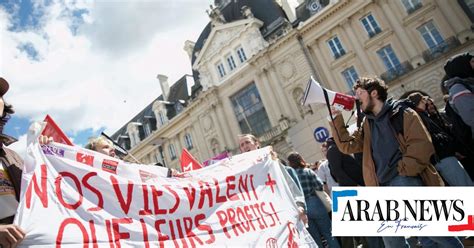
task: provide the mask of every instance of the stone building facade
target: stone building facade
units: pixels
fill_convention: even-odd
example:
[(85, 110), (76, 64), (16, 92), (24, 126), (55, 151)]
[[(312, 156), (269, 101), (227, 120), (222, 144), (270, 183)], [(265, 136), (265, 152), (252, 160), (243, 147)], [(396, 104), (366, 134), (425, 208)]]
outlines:
[(168, 167), (179, 168), (179, 157), (182, 149), (187, 148), (198, 160), (203, 161), (226, 150), (238, 154), (237, 134), (254, 132), (265, 145), (271, 145), (284, 158), (289, 151), (297, 150), (310, 162), (323, 158), (313, 134), (316, 127), (328, 127), (326, 107), (321, 103), (302, 107), (300, 103), (308, 80), (312, 75), (326, 88), (340, 92), (350, 92), (356, 77), (366, 75), (376, 75), (384, 79), (390, 87), (389, 94), (396, 98), (411, 90), (420, 89), (432, 96), (441, 107), (442, 98), (439, 85), (444, 73), (442, 68), (446, 59), (458, 53), (474, 50), (474, 39), (472, 19), (474, 4), (469, 0), (450, 1), (440, 0), (283, 0), (236, 1), (215, 1), (215, 6), (208, 11), (210, 21), (196, 42), (186, 41), (184, 48), (189, 54), (193, 75), (186, 75), (169, 88), (166, 76), (158, 75), (163, 94), (112, 136), (120, 144), (143, 163), (161, 162)]

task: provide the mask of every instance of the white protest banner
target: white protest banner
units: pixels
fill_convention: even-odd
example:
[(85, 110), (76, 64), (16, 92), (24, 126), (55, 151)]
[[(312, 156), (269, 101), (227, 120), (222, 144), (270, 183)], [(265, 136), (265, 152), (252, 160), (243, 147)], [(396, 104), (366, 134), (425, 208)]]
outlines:
[(21, 247), (162, 247), (230, 247), (234, 246), (261, 247), (315, 247), (314, 241), (310, 237), (298, 217), (297, 207), (285, 182), (280, 167), (269, 155), (269, 149), (262, 149), (234, 157), (202, 169), (185, 173), (181, 178), (165, 178), (164, 168), (143, 165), (129, 164), (85, 149), (58, 144), (42, 145), (31, 143), (28, 148), (22, 183), (21, 201), (16, 216), (15, 223), (25, 230), (27, 235)]
[(474, 236), (474, 198), (474, 187), (334, 187), (332, 192), (333, 198), (332, 228), (334, 236), (457, 236)]

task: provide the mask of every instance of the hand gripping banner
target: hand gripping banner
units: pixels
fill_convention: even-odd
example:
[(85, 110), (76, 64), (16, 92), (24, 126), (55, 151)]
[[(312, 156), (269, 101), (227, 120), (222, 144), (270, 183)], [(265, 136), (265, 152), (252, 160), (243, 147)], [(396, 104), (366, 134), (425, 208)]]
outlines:
[(27, 235), (20, 247), (198, 247), (317, 247), (298, 218), (297, 209), (277, 161), (272, 160), (266, 148), (236, 156), (200, 170), (188, 172), (177, 178), (166, 178), (167, 169), (148, 165), (130, 164), (86, 149), (55, 143), (44, 146), (34, 142), (29, 144), (22, 182), (21, 200), (16, 216), (15, 223), (25, 230)]

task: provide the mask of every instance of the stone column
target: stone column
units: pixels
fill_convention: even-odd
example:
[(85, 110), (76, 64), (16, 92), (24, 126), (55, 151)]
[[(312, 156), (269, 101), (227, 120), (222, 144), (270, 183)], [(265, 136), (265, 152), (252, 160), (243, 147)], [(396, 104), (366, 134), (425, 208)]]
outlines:
[(175, 143), (174, 143), (175, 145), (177, 158), (179, 159), (181, 154), (182, 149), (183, 149), (181, 137), (181, 133), (177, 133), (175, 137), (176, 137), (175, 139)]
[[(417, 50), (414, 46), (415, 42), (412, 39), (404, 29), (403, 23), (399, 21), (397, 17), (394, 15), (393, 11), (389, 5), (387, 0), (382, 0), (379, 2), (383, 10), (381, 14), (384, 15), (391, 27), (395, 32), (396, 35), (401, 43), (401, 47), (408, 56), (410, 62), (417, 56), (419, 56)], [(404, 61), (399, 61), (402, 63)]]
[(341, 26), (342, 26), (343, 30), (347, 33), (348, 37), (352, 42), (351, 43), (354, 47), (354, 52), (356, 53), (356, 57), (360, 60), (361, 64), (364, 68), (366, 72), (374, 72), (376, 71), (371, 59), (368, 57), (365, 49), (358, 35), (354, 33), (353, 29), (351, 28), (352, 18), (349, 18), (349, 20), (344, 22)]
[(215, 124), (215, 126), (214, 126), (218, 136), (217, 139), (221, 145), (222, 144), (223, 146), (227, 146), (227, 142), (226, 137), (222, 129), (223, 127), (222, 122), (218, 116), (217, 115), (216, 111), (216, 107), (217, 106), (213, 105), (210, 110), (210, 114)]
[[(324, 52), (322, 52), (324, 48), (322, 48), (318, 40), (316, 40), (316, 42), (312, 45), (308, 47), (314, 57), (315, 57), (314, 60), (319, 62), (321, 68), (324, 75), (320, 76), (324, 81), (324, 78), (329, 81), (326, 82), (322, 81), (323, 82), (318, 82), (323, 86), (331, 89), (334, 87), (328, 87), (330, 86), (336, 81), (332, 73), (332, 70), (330, 70), (330, 66), (327, 61), (332, 61), (334, 57), (327, 57)], [(325, 50), (326, 48), (330, 54), (329, 48), (330, 47), (326, 47)], [(315, 52), (317, 51), (321, 51), (319, 53)]]
[[(472, 31), (469, 27), (471, 23), (469, 19), (464, 13), (461, 7), (457, 3), (453, 5), (450, 1), (436, 1), (439, 11), (446, 21), (449, 27), (454, 31), (455, 35), (461, 43), (466, 43), (468, 38), (472, 39), (473, 35), (472, 36)], [(456, 8), (460, 11), (458, 12), (453, 8)], [(443, 38), (448, 38), (447, 36)]]
[(195, 124), (194, 128), (196, 140), (192, 140), (195, 142), (195, 147), (197, 148), (198, 154), (199, 154), (201, 158), (207, 158), (209, 154), (207, 152), (206, 145), (205, 147), (206, 141), (203, 134), (201, 124), (198, 118), (193, 118), (193, 120), (198, 120), (194, 122)]
[(276, 109), (278, 105), (275, 98), (271, 93), (271, 90), (267, 82), (268, 82), (268, 78), (265, 73), (266, 69), (262, 69), (258, 74), (255, 83), (263, 103), (265, 107), (265, 110), (272, 126), (276, 125), (278, 122), (279, 116)]
[(224, 119), (226, 119), (228, 124), (227, 129), (227, 130), (231, 137), (231, 147), (228, 147), (232, 149), (237, 146), (238, 148), (237, 139), (237, 135), (242, 133), (240, 132), (242, 132), (239, 125), (238, 124), (237, 119), (230, 100), (227, 100), (222, 103)]
[(276, 93), (276, 98), (283, 115), (290, 118), (295, 118), (297, 117), (292, 115), (294, 114), (290, 109), (290, 102), (289, 102), (287, 94), (286, 95), (283, 88), (283, 84), (280, 81), (275, 71), (276, 71), (275, 67), (273, 64), (267, 72), (272, 80), (272, 83), (270, 84), (270, 88), (272, 88), (274, 93)]
[[(201, 155), (201, 157), (207, 157), (207, 158), (211, 156), (208, 145), (207, 146), (207, 141), (205, 138), (204, 130), (201, 123), (202, 119), (204, 118), (203, 115), (200, 115), (199, 119), (197, 116), (192, 116), (193, 120), (198, 120), (194, 122), (197, 125), (195, 129), (197, 134), (198, 140), (196, 140), (196, 145)], [(205, 103), (200, 103), (203, 104)]]
[(233, 146), (233, 140), (231, 136), (232, 136), (229, 129), (230, 125), (229, 123), (229, 119), (228, 118), (227, 119), (224, 111), (224, 107), (221, 100), (219, 103), (216, 107), (217, 114), (218, 118), (218, 123), (220, 123), (220, 127), (222, 132), (223, 132), (225, 140), (224, 146), (228, 149)]
[(440, 1), (435, 1), (438, 6), (439, 6), (438, 9), (442, 15), (447, 21), (447, 22), (455, 34), (457, 34), (463, 31), (464, 31), (463, 24), (464, 24), (459, 15), (459, 13), (456, 13), (453, 8), (453, 5), (457, 5), (458, 3), (457, 2), (453, 4), (453, 3), (449, 1), (442, 0)]

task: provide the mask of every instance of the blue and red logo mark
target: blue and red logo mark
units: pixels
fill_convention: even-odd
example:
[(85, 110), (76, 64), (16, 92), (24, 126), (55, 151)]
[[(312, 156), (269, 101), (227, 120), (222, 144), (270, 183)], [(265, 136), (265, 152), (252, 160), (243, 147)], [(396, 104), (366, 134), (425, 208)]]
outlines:
[(469, 215), (468, 218), (467, 224), (452, 225), (448, 225), (448, 231), (452, 232), (467, 231), (474, 231), (474, 215)]
[[(334, 213), (338, 212), (339, 198), (346, 197), (353, 197), (358, 196), (358, 191), (356, 190), (344, 190), (340, 191), (333, 191), (332, 194), (333, 205), (332, 206), (332, 210)], [(470, 231), (474, 231), (474, 215), (468, 215), (467, 218), (467, 223), (465, 224), (452, 225), (448, 225), (448, 231), (451, 232)]]

